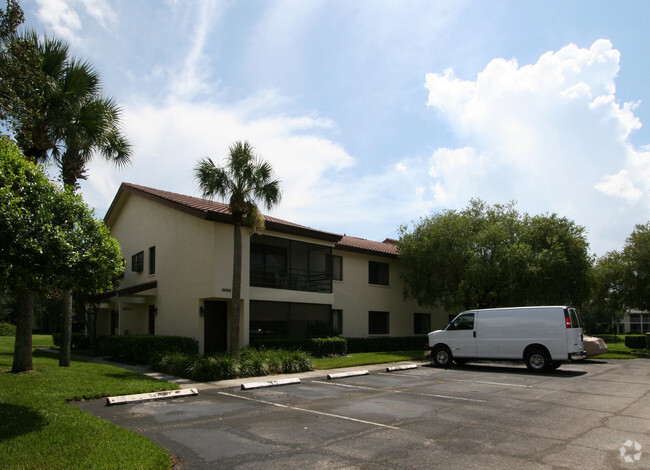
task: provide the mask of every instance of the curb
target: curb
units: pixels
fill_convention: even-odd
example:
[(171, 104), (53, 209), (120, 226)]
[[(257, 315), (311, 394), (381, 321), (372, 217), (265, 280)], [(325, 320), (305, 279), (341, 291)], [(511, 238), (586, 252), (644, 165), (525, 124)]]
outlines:
[(329, 380), (341, 378), (360, 376), (365, 375), (369, 375), (369, 371), (367, 370), (361, 370), (359, 371), (353, 371), (337, 373), (329, 374), (327, 375), (327, 379)]
[(186, 396), (193, 396), (198, 395), (198, 391), (194, 387), (189, 389), (182, 389), (167, 391), (156, 392), (140, 394), (116, 396), (106, 398), (106, 406), (110, 406), (120, 404), (124, 404), (157, 400), (181, 397)]
[(292, 378), (288, 379), (283, 379), (268, 381), (261, 382), (257, 382), (241, 383), (241, 390), (249, 390), (253, 389), (273, 387), (277, 386), (281, 386), (301, 383), (301, 380), (298, 378)]

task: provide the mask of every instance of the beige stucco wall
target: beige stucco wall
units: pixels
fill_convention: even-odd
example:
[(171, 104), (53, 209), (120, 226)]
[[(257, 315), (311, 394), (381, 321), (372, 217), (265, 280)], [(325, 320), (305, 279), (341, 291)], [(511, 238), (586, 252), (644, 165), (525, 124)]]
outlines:
[[(432, 330), (443, 327), (448, 323), (446, 312), (419, 307), (415, 301), (405, 301), (402, 294), (403, 286), (399, 276), (399, 263), (398, 259), (363, 254), (339, 250), (334, 250), (334, 254), (343, 257), (343, 281), (334, 281), (334, 302), (332, 308), (343, 310), (343, 324), (342, 335), (348, 337), (368, 337), (368, 311), (389, 311), (389, 336), (410, 336), (414, 335), (413, 326), (415, 313), (430, 313)], [(370, 260), (389, 264), (389, 286), (373, 285), (368, 283), (368, 266)]]
[[(233, 225), (208, 221), (128, 192), (123, 191), (108, 223), (114, 237), (119, 241), (123, 256), (126, 261), (124, 277), (120, 284), (121, 289), (157, 280), (157, 289), (132, 295), (133, 303), (126, 299), (113, 299), (112, 308), (120, 310), (119, 333), (148, 334), (148, 304), (157, 306), (156, 334), (189, 336), (198, 340), (202, 352), (204, 340), (204, 320), (199, 311), (205, 300), (231, 300), (232, 278)], [(431, 329), (443, 328), (447, 323), (447, 313), (418, 307), (414, 301), (403, 301), (398, 259), (389, 258), (333, 249), (333, 253), (343, 257), (343, 281), (333, 281), (333, 293), (316, 293), (254, 287), (250, 287), (250, 229), (243, 228), (242, 233), (242, 314), (241, 343), (248, 344), (249, 305), (250, 299), (272, 301), (326, 304), (343, 311), (343, 335), (350, 337), (368, 337), (368, 311), (389, 311), (389, 335), (394, 336), (413, 336), (413, 313), (431, 313)], [(368, 285), (368, 264), (370, 260), (389, 263), (390, 286)], [(333, 247), (333, 243), (266, 231), (265, 235)], [(110, 309), (103, 309), (98, 319), (98, 334), (108, 334), (110, 327)], [(144, 251), (144, 269), (140, 273), (131, 271), (132, 255)], [(156, 273), (149, 275), (149, 249), (152, 245), (156, 247)]]
[[(127, 200), (122, 204), (119, 214), (110, 226), (112, 235), (119, 241), (123, 256), (126, 261), (124, 278), (120, 284), (122, 288), (157, 280), (155, 304), (157, 308), (156, 334), (190, 336), (200, 341), (202, 351), (203, 335), (203, 318), (198, 314), (203, 299), (231, 299), (232, 281), (233, 227), (229, 225), (207, 221), (138, 196), (126, 193)], [(128, 328), (130, 333), (146, 334), (148, 330), (148, 311), (146, 307), (139, 308), (123, 303), (120, 312), (120, 335)], [(144, 270), (138, 273), (131, 270), (132, 255), (144, 250)], [(152, 245), (156, 247), (156, 273), (149, 275), (149, 249)]]

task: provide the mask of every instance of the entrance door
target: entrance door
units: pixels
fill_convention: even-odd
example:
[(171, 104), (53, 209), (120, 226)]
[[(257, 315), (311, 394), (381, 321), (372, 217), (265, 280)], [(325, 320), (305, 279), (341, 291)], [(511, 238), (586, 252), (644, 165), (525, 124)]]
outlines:
[(204, 352), (208, 354), (216, 352), (222, 352), (227, 350), (227, 322), (228, 303), (224, 301), (216, 301), (206, 300), (204, 303)]

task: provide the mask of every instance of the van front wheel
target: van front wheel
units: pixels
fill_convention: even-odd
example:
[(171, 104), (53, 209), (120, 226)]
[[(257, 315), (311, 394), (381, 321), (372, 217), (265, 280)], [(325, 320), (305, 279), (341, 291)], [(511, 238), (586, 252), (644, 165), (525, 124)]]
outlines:
[(544, 372), (550, 369), (551, 365), (552, 365), (551, 358), (547, 350), (538, 346), (537, 348), (533, 348), (527, 351), (524, 359), (526, 365), (529, 370), (536, 372)]
[(439, 367), (447, 367), (451, 365), (453, 360), (452, 354), (448, 347), (444, 346), (437, 346), (433, 351), (432, 355), (434, 360), (435, 365)]

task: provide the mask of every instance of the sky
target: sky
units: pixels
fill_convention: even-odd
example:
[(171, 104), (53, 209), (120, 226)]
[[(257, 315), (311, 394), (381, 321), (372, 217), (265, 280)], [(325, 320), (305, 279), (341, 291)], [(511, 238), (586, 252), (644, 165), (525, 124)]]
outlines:
[(282, 202), (268, 214), (321, 230), (380, 241), (398, 237), (400, 226), (413, 227), (421, 218), (446, 210), (463, 210), (474, 197), (491, 204), (515, 202), (518, 211), (532, 214), (558, 214), (584, 226), (593, 255), (621, 249), (636, 224), (645, 224), (650, 217), (650, 36), (647, 32), (650, 2), (571, 1), (355, 0), (200, 1), (196, 0), (21, 0), (27, 27), (68, 40), (75, 55), (92, 62), (102, 76), (104, 93), (121, 104), (123, 130), (134, 146), (133, 163), (122, 170), (95, 158), (89, 166), (88, 180), (82, 183), (83, 196), (102, 218), (123, 181), (201, 197), (193, 170), (201, 157), (223, 164), (233, 141), (246, 140), (272, 165), (283, 190)]

